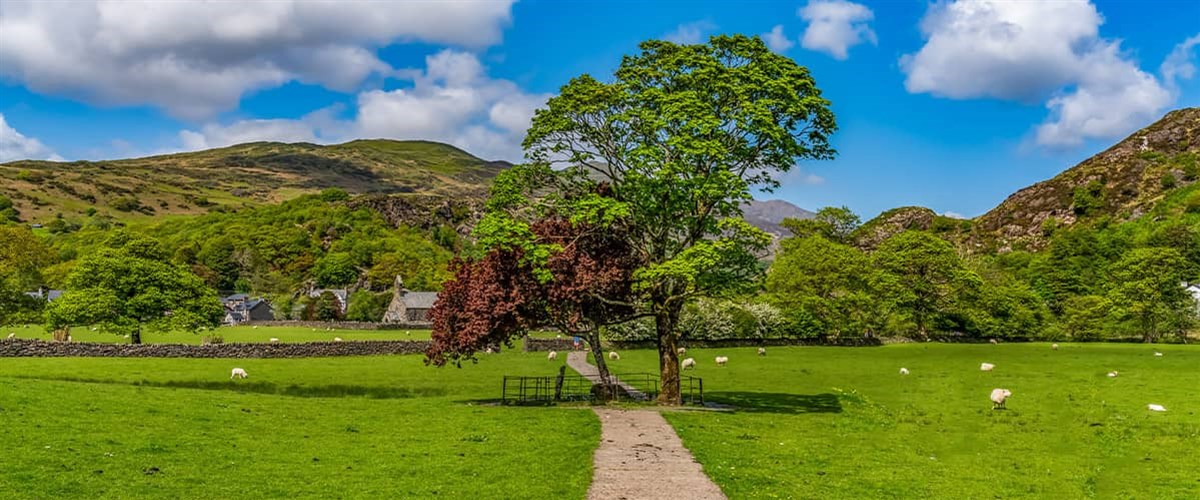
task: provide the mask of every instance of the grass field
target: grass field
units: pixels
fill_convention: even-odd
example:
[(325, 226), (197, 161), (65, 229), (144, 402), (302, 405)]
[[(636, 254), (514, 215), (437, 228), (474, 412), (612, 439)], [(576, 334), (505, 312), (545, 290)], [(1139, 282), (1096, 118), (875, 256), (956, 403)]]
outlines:
[[(577, 408), (522, 408), (481, 405), (480, 400), (497, 398), (502, 374), (552, 374), (563, 361), (547, 362), (543, 353), (506, 352), (460, 368), (425, 368), (419, 356), (277, 360), (92, 359), (0, 359), (0, 498), (257, 497), (427, 497), (583, 498), (590, 480), (591, 456), (599, 437), (595, 415)], [(912, 344), (873, 348), (773, 348), (762, 358), (751, 349), (692, 350), (709, 400), (736, 406), (732, 411), (667, 411), (667, 418), (708, 473), (730, 498), (1200, 498), (1200, 347), (1115, 344), (1064, 345), (1057, 352), (1042, 344), (960, 345)], [(654, 371), (654, 351), (627, 351), (611, 365), (616, 372)], [(1007, 410), (992, 410), (987, 396), (995, 386), (1014, 391)], [(233, 366), (245, 367), (252, 378), (230, 383), (227, 375)], [(729, 366), (717, 368), (712, 357), (729, 355)], [(1167, 413), (1147, 412), (1147, 403), (1165, 405)], [(995, 363), (995, 372), (979, 372), (980, 362)]]
[[(731, 498), (1200, 498), (1200, 349), (1191, 346), (1099, 345), (1065, 345), (1053, 352), (1047, 344), (955, 345), (910, 344), (875, 348), (773, 348), (761, 359), (753, 349), (690, 350), (700, 365), (693, 375), (703, 377), (707, 399), (741, 407), (731, 413), (671, 412), (665, 415), (710, 475)], [(610, 366), (617, 372), (645, 371), (656, 367), (652, 351), (631, 351)], [(987, 396), (994, 387), (1013, 391), (1007, 410), (993, 411)], [(729, 365), (721, 369), (712, 360), (717, 354), (730, 357)], [(1164, 404), (1167, 413), (1148, 412), (1147, 403)], [(994, 372), (980, 372), (980, 362), (995, 363)], [(907, 377), (897, 374), (900, 366), (912, 371)], [(1112, 369), (1119, 372), (1117, 379), (1105, 376)]]
[[(462, 369), (425, 367), (420, 356), (280, 360), (106, 359), (0, 359), (0, 494), (0, 498), (274, 498), (437, 497), (582, 498), (591, 479), (591, 455), (599, 440), (599, 426), (592, 412), (575, 409), (494, 407), (472, 401), (498, 397), (502, 374), (551, 374), (557, 369), (540, 355), (513, 352), (489, 357)], [(228, 372), (234, 366), (246, 368), (251, 378), (231, 383)]]

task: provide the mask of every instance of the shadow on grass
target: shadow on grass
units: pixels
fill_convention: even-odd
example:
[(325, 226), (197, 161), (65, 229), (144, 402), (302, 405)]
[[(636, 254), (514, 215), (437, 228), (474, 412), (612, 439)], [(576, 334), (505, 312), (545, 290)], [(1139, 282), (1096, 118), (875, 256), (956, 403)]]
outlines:
[(447, 395), (447, 390), (440, 388), (412, 388), (342, 385), (302, 386), (298, 385), (282, 385), (269, 382), (229, 381), (128, 381), (93, 379), (74, 377), (48, 377), (20, 376), (13, 378), (114, 385), (125, 385), (138, 387), (177, 388), (205, 390), (220, 390), (241, 393), (277, 395), (311, 398), (363, 397), (374, 399), (404, 399), (420, 397), (438, 397)]
[(829, 393), (810, 395), (779, 393), (745, 392), (709, 392), (705, 394), (706, 401), (734, 406), (735, 412), (762, 413), (798, 414), (811, 413), (842, 413), (842, 407), (837, 396)]

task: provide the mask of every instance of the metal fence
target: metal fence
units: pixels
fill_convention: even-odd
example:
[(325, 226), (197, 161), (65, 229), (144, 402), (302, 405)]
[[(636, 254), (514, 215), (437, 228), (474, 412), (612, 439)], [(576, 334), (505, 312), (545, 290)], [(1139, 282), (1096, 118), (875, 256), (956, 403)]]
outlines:
[[(602, 399), (605, 393), (613, 395), (612, 399), (619, 400), (644, 401), (654, 399), (659, 395), (659, 378), (657, 374), (646, 373), (612, 374), (606, 392), (603, 385), (579, 375), (568, 376), (562, 371), (556, 376), (503, 376), (501, 404), (552, 404), (558, 402), (596, 402)], [(683, 375), (680, 380), (683, 404), (704, 405), (702, 378)]]

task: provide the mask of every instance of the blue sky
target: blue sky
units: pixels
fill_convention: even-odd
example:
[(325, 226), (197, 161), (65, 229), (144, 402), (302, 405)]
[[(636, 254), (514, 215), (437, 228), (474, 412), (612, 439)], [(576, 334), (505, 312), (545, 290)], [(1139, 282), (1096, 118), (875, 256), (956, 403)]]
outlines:
[(642, 40), (658, 37), (693, 43), (716, 33), (762, 34), (775, 49), (810, 68), (838, 116), (837, 160), (801, 163), (774, 195), (807, 208), (845, 204), (866, 217), (896, 206), (921, 205), (952, 214), (979, 216), (1017, 189), (1049, 177), (1104, 148), (1171, 109), (1200, 105), (1200, 76), (1195, 68), (1200, 45), (1200, 1), (1155, 2), (1063, 0), (1042, 2), (924, 1), (658, 2), (362, 2), (343, 4), (279, 1), (253, 4), (178, 2), (0, 3), (0, 162), (20, 158), (105, 159), (206, 148), (254, 140), (339, 142), (363, 136), (447, 141), (488, 159), (520, 160), (519, 140), (533, 110), (570, 78), (585, 72), (603, 78)]

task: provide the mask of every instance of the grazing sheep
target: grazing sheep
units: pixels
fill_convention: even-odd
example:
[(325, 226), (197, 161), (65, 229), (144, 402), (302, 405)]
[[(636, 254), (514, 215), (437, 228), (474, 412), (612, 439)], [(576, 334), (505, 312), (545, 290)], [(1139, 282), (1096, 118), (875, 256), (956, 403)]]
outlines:
[(1161, 357), (1164, 355), (1160, 352), (1155, 352), (1154, 355), (1156, 357)]
[(715, 359), (716, 364), (720, 366), (724, 366), (726, 365), (728, 361), (728, 357), (724, 356), (716, 356)]
[(131, 338), (130, 335), (124, 335), (123, 337), (126, 339), (130, 339)]
[(760, 356), (764, 356), (766, 355), (766, 351), (765, 347), (759, 347), (757, 350), (757, 354)]
[(1148, 409), (1152, 411), (1160, 412), (1164, 412), (1167, 410), (1162, 405), (1154, 404), (1148, 404)]
[(998, 342), (997, 340), (993, 338), (994, 339), (990, 339), (989, 342), (994, 345), (998, 344)]
[(556, 360), (558, 355), (556, 351), (550, 351), (547, 356), (547, 360), (550, 361)]
[(7, 339), (10, 340), (14, 339), (16, 337), (15, 332), (11, 332), (7, 335)]
[(980, 368), (981, 371), (991, 371), (994, 369), (994, 365), (990, 363), (981, 363)]
[(273, 337), (269, 339), (270, 344), (271, 343), (278, 343), (280, 339), (276, 338)]
[(1006, 399), (1012, 395), (1011, 391), (1006, 389), (996, 388), (991, 393), (990, 398), (993, 403), (993, 409), (1004, 409), (1005, 405)]
[(608, 356), (610, 360), (619, 360), (620, 358), (619, 354), (617, 352), (613, 351), (614, 352), (609, 352)]
[(690, 368), (695, 369), (696, 367), (696, 362), (694, 358), (687, 358), (682, 361), (682, 369), (686, 369)]
[(97, 331), (97, 327), (92, 327), (91, 326), (90, 331)]
[(238, 378), (243, 379), (249, 378), (247, 372), (242, 368), (233, 368), (231, 374), (231, 380)]
[(1058, 350), (1059, 347), (1057, 343), (1055, 343), (1051, 345), (1052, 350)]
[(562, 335), (561, 334), (557, 334), (556, 337), (556, 339), (562, 339)]
[(901, 369), (900, 367), (899, 373), (902, 375), (907, 375), (909, 374), (909, 370), (906, 368), (902, 367)]
[(253, 324), (252, 329), (257, 329), (258, 327), (258, 325), (254, 325)]
[(333, 341), (336, 342), (342, 342), (343, 340), (342, 338), (338, 337), (334, 337)]
[(1110, 378), (1115, 378), (1118, 376), (1119, 372), (1115, 371), (1111, 371), (1106, 375)]
[(487, 347), (485, 351), (488, 354), (494, 354), (496, 351), (491, 347)]
[(679, 347), (677, 350), (678, 355), (680, 355), (681, 356), (686, 354), (686, 348), (684, 347)]

